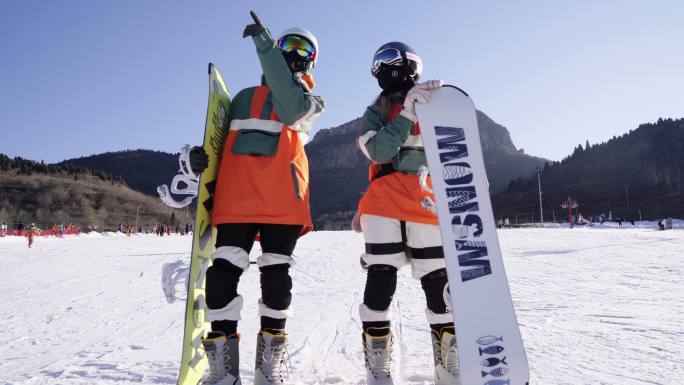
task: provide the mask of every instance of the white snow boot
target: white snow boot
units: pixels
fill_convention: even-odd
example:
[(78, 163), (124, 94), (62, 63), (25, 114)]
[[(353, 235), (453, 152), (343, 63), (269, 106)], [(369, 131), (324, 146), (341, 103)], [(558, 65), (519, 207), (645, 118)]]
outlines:
[(455, 332), (453, 327), (444, 327), (438, 334), (434, 331), (431, 333), (433, 345), (433, 349), (435, 368), (434, 379), (435, 385), (461, 385), (460, 376), (458, 356)]
[(272, 334), (266, 331), (260, 331), (257, 336), (255, 375), (255, 385), (285, 384), (284, 373), (285, 360), (289, 358), (287, 350), (287, 341), (288, 335), (283, 333), (277, 334)]
[(235, 334), (228, 337), (222, 332), (210, 332), (206, 339), (202, 338), (202, 342), (209, 364), (209, 377), (200, 384), (204, 385), (241, 385), (241, 381), (239, 375), (239, 335)]
[(393, 337), (390, 328), (371, 328), (365, 330), (362, 336), (368, 385), (393, 385), (393, 381), (391, 375), (391, 358), (393, 343)]

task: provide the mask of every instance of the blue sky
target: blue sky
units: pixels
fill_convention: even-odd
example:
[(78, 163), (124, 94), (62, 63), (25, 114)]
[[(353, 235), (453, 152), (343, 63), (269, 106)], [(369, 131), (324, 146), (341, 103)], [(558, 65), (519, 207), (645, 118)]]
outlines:
[(307, 27), (317, 35), (321, 46), (320, 59), (314, 73), (318, 85), (316, 91), (325, 98), (328, 109), (314, 128), (330, 128), (360, 116), (379, 90), (369, 70), (372, 54), (380, 44), (396, 39), (412, 45), (424, 59), (423, 79), (441, 78), (466, 90), (481, 110), (510, 130), (514, 143), (530, 154), (558, 160), (569, 154), (577, 144), (602, 142), (660, 117), (684, 117), (684, 1), (581, 0), (573, 1), (355, 1), (175, 1), (163, 0), (61, 1), (5, 0), (0, 2), (0, 153), (51, 162), (100, 152), (143, 148), (176, 152), (183, 143), (198, 144), (202, 138), (207, 96), (207, 62), (214, 62), (222, 72), (232, 93), (259, 82), (260, 70), (252, 42), (240, 36), (245, 25), (251, 21), (248, 12), (253, 8), (275, 35), (289, 26)]

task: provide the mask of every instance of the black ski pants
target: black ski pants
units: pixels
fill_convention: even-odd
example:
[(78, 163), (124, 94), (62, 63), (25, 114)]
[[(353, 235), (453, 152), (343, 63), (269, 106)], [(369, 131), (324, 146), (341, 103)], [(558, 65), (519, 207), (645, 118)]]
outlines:
[(217, 243), (212, 265), (207, 269), (206, 284), (207, 315), (214, 331), (221, 331), (228, 335), (236, 333), (242, 300), (237, 291), (240, 276), (250, 266), (249, 255), (258, 233), (263, 254), (256, 259), (260, 272), (261, 296), (259, 307), (262, 329), (284, 329), (291, 301), (292, 280), (289, 274), (290, 260), (302, 227), (299, 225), (243, 223), (217, 224)]

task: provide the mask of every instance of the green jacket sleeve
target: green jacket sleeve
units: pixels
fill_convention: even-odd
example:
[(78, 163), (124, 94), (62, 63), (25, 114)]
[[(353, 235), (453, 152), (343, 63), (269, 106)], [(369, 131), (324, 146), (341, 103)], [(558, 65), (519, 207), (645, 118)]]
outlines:
[(359, 137), (359, 145), (364, 153), (373, 161), (377, 163), (388, 163), (398, 154), (401, 146), (405, 143), (414, 124), (414, 122), (400, 114), (393, 121), (388, 124), (383, 126), (383, 121), (378, 111), (370, 106), (363, 115), (362, 128), (363, 135)]
[(303, 120), (310, 120), (314, 115), (318, 115), (323, 109), (323, 105), (321, 101), (306, 93), (301, 84), (294, 77), (280, 51), (277, 47), (269, 32), (266, 30), (253, 38), (266, 82), (273, 95), (273, 101), (276, 112), (284, 124), (291, 126)]

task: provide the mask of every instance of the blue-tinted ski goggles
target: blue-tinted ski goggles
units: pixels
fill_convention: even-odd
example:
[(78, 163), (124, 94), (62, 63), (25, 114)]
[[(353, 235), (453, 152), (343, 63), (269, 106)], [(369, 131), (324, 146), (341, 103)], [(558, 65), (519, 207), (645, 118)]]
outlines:
[(399, 66), (403, 64), (403, 58), (400, 51), (394, 48), (387, 48), (378, 52), (374, 56), (371, 70), (374, 75), (378, 73), (381, 68), (382, 64), (390, 66)]
[(377, 76), (381, 69), (383, 64), (387, 66), (403, 66), (407, 61), (413, 72), (420, 74), (422, 67), (422, 61), (418, 56), (410, 52), (406, 52), (406, 58), (403, 57), (401, 51), (395, 48), (385, 48), (374, 55), (371, 71), (374, 76)]
[(277, 44), (280, 49), (284, 52), (289, 53), (295, 53), (299, 56), (306, 60), (315, 61), (316, 56), (316, 52), (315, 48), (312, 43), (307, 40), (294, 35), (287, 35), (278, 40)]

